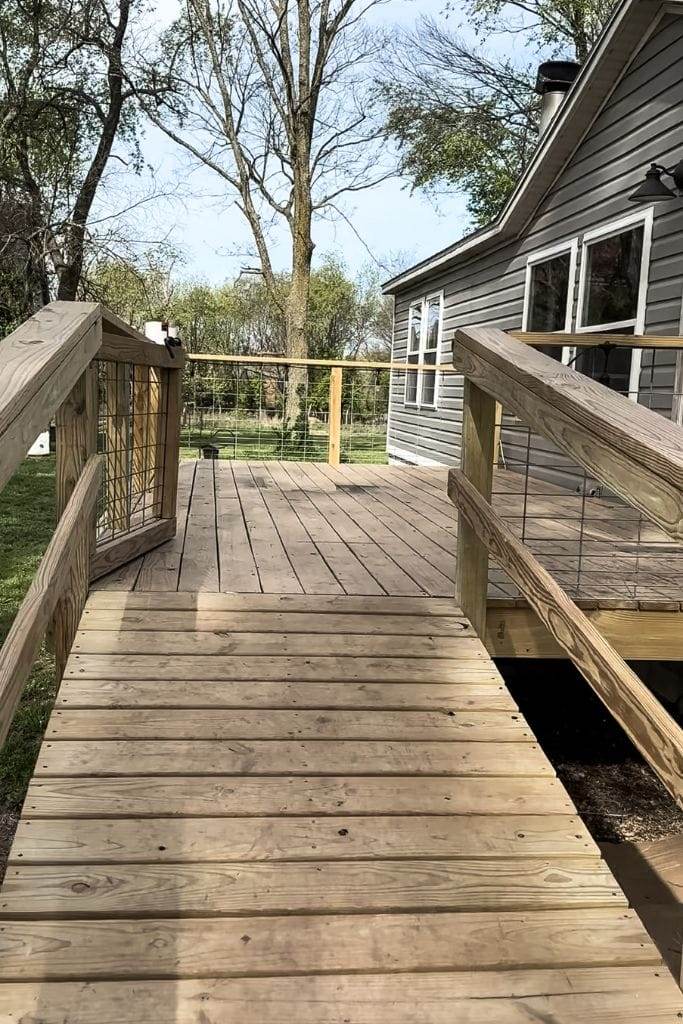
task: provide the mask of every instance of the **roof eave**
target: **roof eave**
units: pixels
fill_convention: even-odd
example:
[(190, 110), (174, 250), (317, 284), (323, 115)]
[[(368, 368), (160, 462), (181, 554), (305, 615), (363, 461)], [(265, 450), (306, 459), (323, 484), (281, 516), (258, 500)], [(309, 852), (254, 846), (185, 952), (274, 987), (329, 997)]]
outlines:
[(647, 30), (662, 9), (683, 11), (683, 0), (624, 0), (616, 9), (538, 148), (530, 164), (498, 219), (487, 227), (424, 260), (383, 284), (383, 294), (392, 294), (414, 284), (435, 271), (444, 270), (459, 259), (514, 237), (523, 228), (578, 146), (618, 80), (647, 36)]

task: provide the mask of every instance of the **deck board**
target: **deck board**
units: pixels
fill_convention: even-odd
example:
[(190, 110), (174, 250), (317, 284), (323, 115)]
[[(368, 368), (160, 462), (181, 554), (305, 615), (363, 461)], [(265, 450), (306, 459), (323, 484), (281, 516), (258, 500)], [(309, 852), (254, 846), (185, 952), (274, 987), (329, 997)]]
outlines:
[[(104, 590), (91, 594), (29, 789), (0, 898), (0, 1019), (76, 1024), (195, 1024), (370, 1021), (397, 1024), (519, 1024), (536, 1018), (561, 1024), (675, 1021), (681, 995), (488, 656), (451, 599), (375, 596), (128, 592)], [(249, 506), (263, 541), (258, 557), (277, 578), (285, 546), (269, 548), (278, 508), (251, 497)]]
[[(178, 499), (178, 534), (174, 539), (96, 584), (96, 590), (132, 590), (141, 592), (268, 593), (273, 595), (451, 597), (455, 583), (456, 515), (446, 493), (446, 468), (268, 462), (203, 461), (182, 463)], [(579, 495), (542, 480), (499, 468), (494, 475), (494, 506), (514, 529), (521, 530), (524, 517), (524, 540), (570, 594), (596, 606), (680, 610), (683, 557), (679, 548), (630, 508), (609, 497), (584, 499)], [(492, 565), (489, 580), (489, 601), (504, 602), (519, 599), (518, 591), (504, 574)]]

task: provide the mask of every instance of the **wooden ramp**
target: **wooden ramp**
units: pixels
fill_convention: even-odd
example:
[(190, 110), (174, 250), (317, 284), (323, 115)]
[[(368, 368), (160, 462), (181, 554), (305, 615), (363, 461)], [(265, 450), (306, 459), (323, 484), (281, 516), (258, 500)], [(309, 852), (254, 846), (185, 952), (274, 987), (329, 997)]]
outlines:
[(0, 899), (0, 1021), (37, 1024), (466, 1024), (679, 1022), (681, 994), (611, 874), (479, 640), (450, 600), (429, 598), (101, 592), (90, 596), (29, 790)]

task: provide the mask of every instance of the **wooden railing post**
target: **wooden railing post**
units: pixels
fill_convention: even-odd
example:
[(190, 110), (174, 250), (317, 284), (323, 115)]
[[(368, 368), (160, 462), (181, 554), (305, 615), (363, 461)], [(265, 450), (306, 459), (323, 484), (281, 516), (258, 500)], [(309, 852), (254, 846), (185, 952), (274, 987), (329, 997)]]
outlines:
[(342, 402), (342, 389), (343, 371), (342, 367), (338, 366), (332, 368), (330, 377), (328, 410), (329, 414), (329, 432), (328, 463), (332, 466), (339, 466), (341, 456), (341, 424)]
[(173, 519), (176, 515), (179, 460), (183, 373), (182, 369), (169, 369), (164, 372), (165, 403), (165, 430), (163, 460), (163, 490), (161, 504), (161, 517), (165, 519)]
[[(461, 453), (461, 469), (467, 479), (488, 502), (491, 497), (496, 437), (496, 401), (466, 378), (464, 384)], [(468, 618), (481, 638), (485, 637), (488, 578), (488, 548), (481, 541), (464, 516), (459, 512), (458, 519), (456, 576), (456, 598), (461, 609)]]
[[(90, 364), (56, 413), (56, 508), (58, 521), (63, 514), (89, 458), (95, 454), (97, 446), (97, 417), (98, 389), (96, 366)], [(95, 517), (93, 513), (88, 522), (82, 523), (74, 547), (69, 573), (69, 581), (56, 604), (51, 629), (54, 651), (57, 683), (60, 682), (87, 595), (90, 559), (95, 545)]]

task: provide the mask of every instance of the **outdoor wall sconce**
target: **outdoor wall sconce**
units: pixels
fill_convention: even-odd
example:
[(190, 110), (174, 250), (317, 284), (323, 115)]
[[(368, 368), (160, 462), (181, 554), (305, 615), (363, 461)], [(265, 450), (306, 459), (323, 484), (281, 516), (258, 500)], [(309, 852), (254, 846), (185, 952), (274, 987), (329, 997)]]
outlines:
[[(645, 175), (645, 181), (628, 197), (630, 202), (639, 203), (647, 203), (671, 200), (683, 194), (683, 159), (670, 169), (655, 163), (651, 164)], [(672, 179), (677, 191), (672, 191), (661, 179), (662, 175), (667, 175)]]

